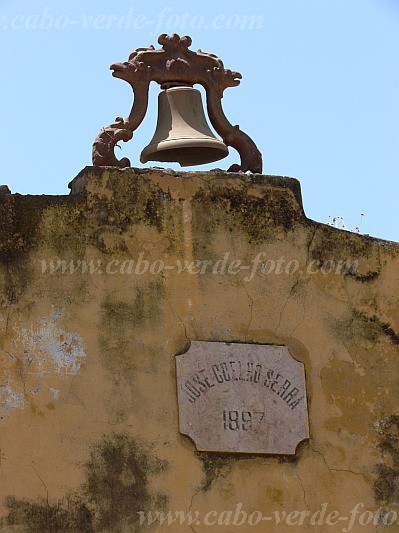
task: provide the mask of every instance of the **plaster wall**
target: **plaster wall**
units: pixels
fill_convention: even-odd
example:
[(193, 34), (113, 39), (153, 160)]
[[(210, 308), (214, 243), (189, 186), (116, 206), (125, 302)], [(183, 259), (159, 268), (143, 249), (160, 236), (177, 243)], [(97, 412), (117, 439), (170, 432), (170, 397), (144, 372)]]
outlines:
[[(347, 517), (358, 503), (361, 511), (399, 511), (398, 304), (399, 244), (338, 230), (305, 218), (298, 181), (288, 178), (215, 172), (180, 173), (155, 169), (124, 169), (87, 167), (72, 181), (70, 197), (0, 195), (0, 475), (1, 531), (195, 531), (342, 532), (349, 522), (311, 524), (310, 517), (327, 505), (326, 517), (333, 510)], [(311, 440), (300, 443), (295, 456), (272, 456), (197, 452), (192, 441), (179, 433), (174, 355), (186, 352), (191, 340), (282, 344), (305, 365)], [(138, 526), (139, 511), (189, 512), (198, 513), (200, 523)], [(238, 507), (249, 515), (258, 511), (275, 519), (257, 524), (229, 525), (227, 512)], [(385, 531), (384, 525), (361, 525), (357, 520), (351, 532)], [(299, 516), (277, 520), (293, 512), (309, 512), (301, 525)], [(395, 523), (386, 530), (399, 531)]]

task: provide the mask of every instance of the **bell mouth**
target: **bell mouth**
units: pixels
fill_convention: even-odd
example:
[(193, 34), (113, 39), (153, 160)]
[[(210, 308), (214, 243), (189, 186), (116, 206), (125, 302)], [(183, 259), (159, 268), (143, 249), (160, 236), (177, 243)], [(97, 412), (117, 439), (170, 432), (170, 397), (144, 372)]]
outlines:
[(222, 142), (214, 138), (190, 139), (179, 138), (177, 139), (166, 140), (155, 144), (148, 145), (141, 153), (140, 160), (143, 164), (149, 161), (170, 162), (178, 162), (181, 167), (201, 165), (217, 161), (226, 157), (229, 153), (226, 145)]

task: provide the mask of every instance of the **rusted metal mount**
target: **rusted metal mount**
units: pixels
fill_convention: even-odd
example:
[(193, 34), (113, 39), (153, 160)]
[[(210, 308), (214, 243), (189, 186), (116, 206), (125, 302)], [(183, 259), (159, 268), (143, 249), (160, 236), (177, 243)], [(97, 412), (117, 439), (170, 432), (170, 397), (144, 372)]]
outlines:
[(225, 88), (239, 85), (242, 74), (224, 68), (223, 62), (216, 55), (200, 51), (196, 52), (189, 50), (192, 40), (189, 36), (169, 35), (163, 34), (157, 39), (162, 49), (155, 49), (152, 45), (147, 48), (139, 48), (131, 53), (127, 62), (115, 63), (110, 66), (113, 76), (125, 80), (131, 85), (134, 95), (134, 102), (129, 116), (125, 119), (117, 117), (114, 123), (103, 129), (94, 141), (92, 155), (93, 165), (125, 167), (130, 166), (130, 161), (126, 158), (118, 160), (113, 152), (118, 140), (129, 141), (144, 118), (147, 110), (149, 85), (153, 80), (162, 86), (179, 84), (184, 85), (200, 84), (204, 87), (206, 94), (208, 115), (213, 126), (226, 145), (231, 146), (239, 152), (241, 159), (241, 165), (234, 164), (227, 170), (235, 172), (240, 171), (262, 172), (262, 156), (252, 139), (237, 126), (230, 123), (223, 112), (221, 102)]

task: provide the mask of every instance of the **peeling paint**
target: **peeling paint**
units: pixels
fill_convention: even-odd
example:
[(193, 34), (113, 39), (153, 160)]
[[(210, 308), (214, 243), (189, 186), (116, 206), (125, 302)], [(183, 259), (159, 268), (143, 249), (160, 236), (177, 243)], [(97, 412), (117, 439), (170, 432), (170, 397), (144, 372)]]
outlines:
[(59, 400), (60, 390), (52, 388), (50, 388), (50, 392), (52, 397), (54, 400), (58, 400), (58, 398)]
[(74, 376), (79, 372), (85, 355), (82, 337), (77, 332), (68, 332), (58, 326), (58, 322), (62, 317), (64, 312), (60, 310), (51, 312), (48, 317), (43, 317), (23, 328), (19, 320), (11, 326), (13, 334), (8, 344), (1, 349), (0, 356), (1, 365), (0, 370), (0, 412), (4, 413), (14, 409), (23, 409), (28, 403), (33, 407), (32, 401), (39, 402), (41, 396), (58, 401), (62, 392), (58, 385), (59, 379), (65, 380), (69, 376)]
[(42, 370), (43, 375), (50, 372), (49, 367), (49, 362), (54, 365), (56, 372), (74, 375), (79, 371), (81, 364), (81, 358), (85, 357), (82, 339), (77, 333), (69, 333), (61, 329), (56, 326), (57, 321), (62, 317), (63, 312), (56, 312), (51, 315), (49, 320), (44, 318), (42, 320), (42, 324), (38, 331), (31, 327), (30, 329), (22, 328), (21, 333), (25, 347), (37, 363)]
[(23, 394), (14, 391), (12, 387), (12, 380), (10, 380), (6, 383), (0, 383), (0, 399), (1, 407), (0, 411), (2, 410), (7, 411), (14, 408), (19, 409), (23, 408), (25, 404), (25, 400)]

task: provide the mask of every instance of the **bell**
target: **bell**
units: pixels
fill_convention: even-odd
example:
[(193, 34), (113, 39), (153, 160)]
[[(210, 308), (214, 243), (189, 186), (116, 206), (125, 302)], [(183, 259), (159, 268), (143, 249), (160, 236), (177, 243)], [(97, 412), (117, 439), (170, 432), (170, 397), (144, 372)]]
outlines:
[(180, 86), (166, 89), (159, 94), (158, 101), (158, 119), (155, 133), (150, 143), (143, 150), (140, 157), (141, 164), (149, 161), (170, 162), (178, 162), (182, 167), (209, 163), (222, 159), (228, 155), (228, 147), (214, 136), (205, 118), (200, 91), (191, 87)]

